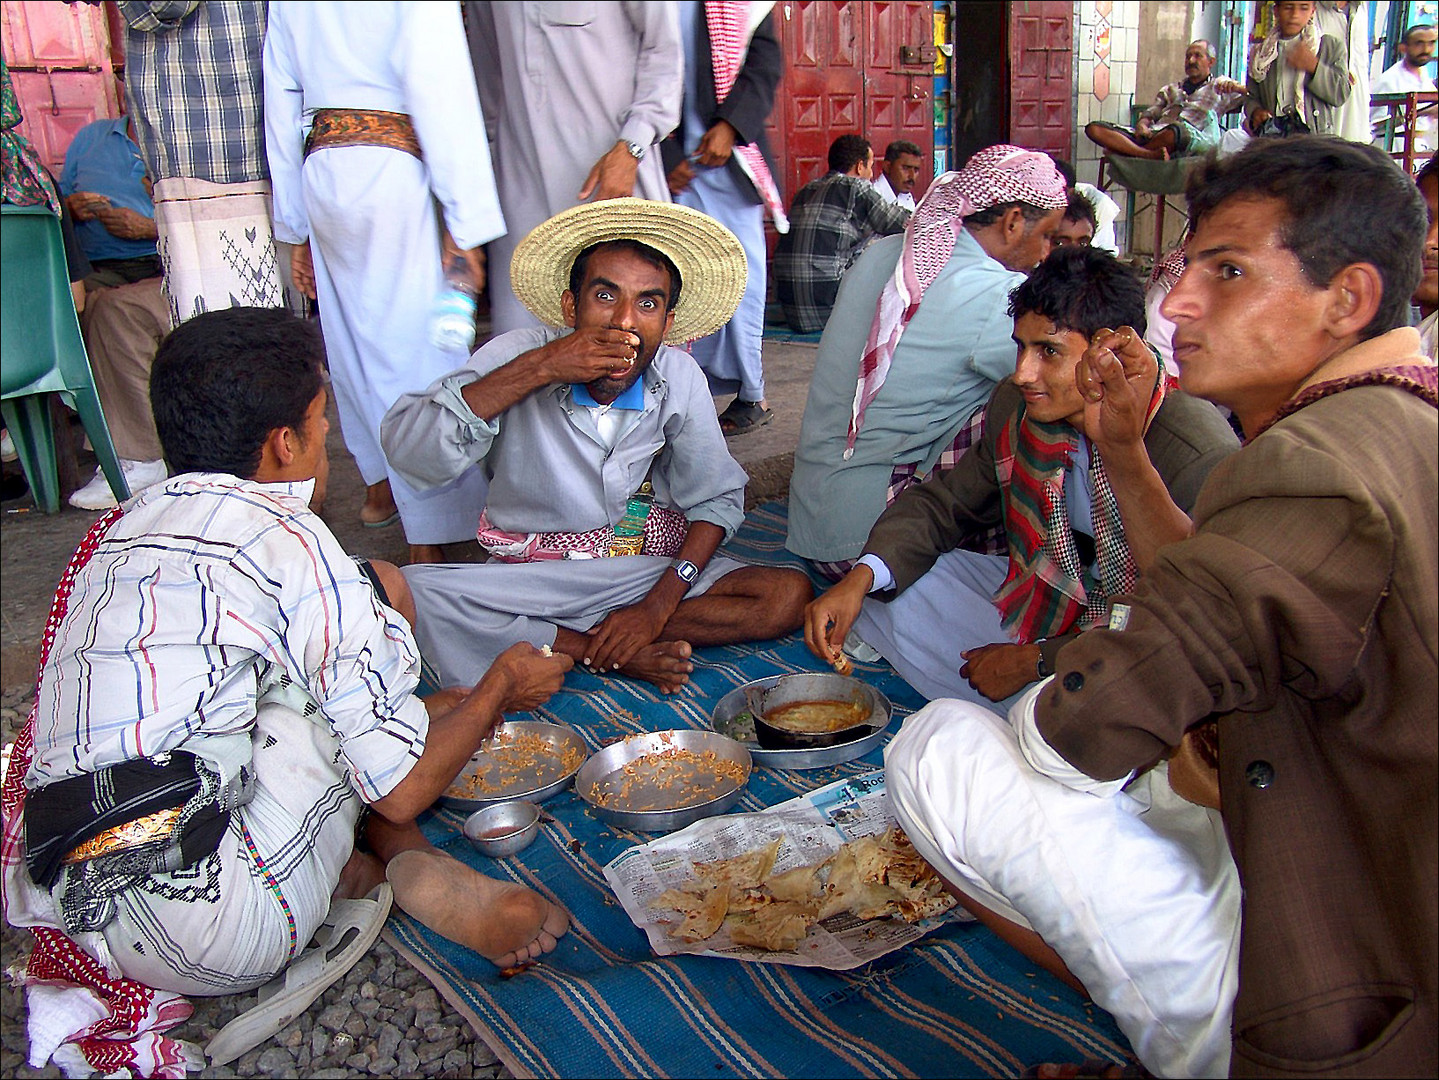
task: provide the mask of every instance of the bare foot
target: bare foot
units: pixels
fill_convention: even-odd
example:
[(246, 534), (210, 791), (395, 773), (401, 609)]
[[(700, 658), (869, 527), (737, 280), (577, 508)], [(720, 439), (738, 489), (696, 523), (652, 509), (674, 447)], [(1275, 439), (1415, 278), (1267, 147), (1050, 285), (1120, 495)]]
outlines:
[(361, 898), (366, 896), (377, 886), (386, 880), (386, 874), (383, 862), (373, 854), (356, 850), (342, 869), (339, 880), (332, 894), (332, 900)]
[(378, 526), (390, 522), (398, 512), (392, 493), (390, 483), (387, 479), (376, 484), (368, 485), (366, 492), (366, 499), (360, 511), (360, 521), (367, 526)]
[(395, 903), (418, 921), (450, 940), (465, 945), (503, 969), (530, 961), (553, 949), (570, 925), (566, 911), (524, 886), (492, 879), (437, 851), (407, 850), (393, 856), (385, 870), (394, 891)]
[(675, 693), (688, 682), (689, 675), (693, 670), (693, 664), (688, 661), (693, 649), (685, 641), (659, 641), (643, 648), (624, 666), (620, 669), (621, 673), (652, 683), (664, 693)]

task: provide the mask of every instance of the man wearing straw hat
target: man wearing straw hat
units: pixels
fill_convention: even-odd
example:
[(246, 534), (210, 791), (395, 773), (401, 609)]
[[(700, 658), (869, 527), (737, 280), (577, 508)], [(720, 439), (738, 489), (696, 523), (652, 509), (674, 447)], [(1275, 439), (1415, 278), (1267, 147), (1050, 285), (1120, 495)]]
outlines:
[(519, 640), (550, 647), (597, 671), (628, 673), (672, 693), (689, 679), (691, 647), (773, 638), (797, 629), (813, 590), (798, 571), (746, 566), (713, 554), (742, 522), (745, 474), (725, 446), (704, 375), (689, 355), (671, 344), (709, 335), (730, 318), (746, 285), (745, 255), (734, 234), (713, 219), (685, 207), (630, 197), (573, 207), (537, 227), (517, 246), (511, 272), (514, 292), (545, 327), (510, 331), (490, 341), (461, 369), (396, 402), (382, 424), (382, 443), (393, 466), (418, 488), (440, 486), (478, 462), (489, 477), (489, 498), (478, 523), (478, 539), (491, 555), (489, 563), (406, 567), (420, 617), (422, 650), (447, 682), (463, 672), (483, 672), (501, 650)]

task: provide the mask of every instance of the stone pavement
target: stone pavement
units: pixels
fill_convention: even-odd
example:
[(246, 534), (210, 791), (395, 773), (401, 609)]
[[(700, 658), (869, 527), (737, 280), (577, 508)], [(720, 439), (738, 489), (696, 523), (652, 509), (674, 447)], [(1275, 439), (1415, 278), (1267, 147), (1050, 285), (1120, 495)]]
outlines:
[[(359, 963), (278, 1035), (227, 1066), (209, 1067), (197, 1074), (200, 1078), (279, 1077), (351, 1078), (397, 1076), (506, 1078), (511, 1075), (462, 1017), (384, 941), (379, 941)], [(32, 704), (38, 645), (55, 586), (72, 552), (98, 515), (64, 506), (55, 516), (39, 513), (27, 496), (4, 503), (0, 519), (0, 737), (6, 745), (14, 739)], [(728, 441), (730, 449), (749, 474), (748, 504), (785, 496), (816, 350), (815, 344), (766, 340), (765, 359), (768, 399), (776, 415), (768, 425)], [(365, 490), (352, 460), (345, 450), (331, 403), (330, 484), (323, 517), (349, 552), (404, 563), (408, 551), (400, 528), (367, 529), (357, 521)], [(24, 993), (7, 979), (0, 991), (0, 1077), (55, 1078), (64, 1075), (54, 1063), (38, 1070), (27, 1065)], [(202, 1046), (220, 1027), (256, 1001), (254, 993), (192, 1000), (196, 1013), (169, 1034)], [(5, 926), (0, 934), (0, 965), (9, 970), (29, 948), (29, 934)], [(87, 477), (94, 464), (86, 454), (81, 476)], [(722, 409), (729, 399), (717, 398), (715, 407)]]

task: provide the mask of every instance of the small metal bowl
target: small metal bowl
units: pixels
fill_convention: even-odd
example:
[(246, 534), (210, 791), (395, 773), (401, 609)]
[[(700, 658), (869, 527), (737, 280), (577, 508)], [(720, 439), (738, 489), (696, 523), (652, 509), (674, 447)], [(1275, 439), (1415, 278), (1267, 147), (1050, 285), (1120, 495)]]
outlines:
[(493, 858), (503, 858), (513, 855), (527, 847), (537, 836), (541, 815), (539, 807), (533, 803), (522, 800), (511, 800), (490, 805), (474, 812), (466, 819), (463, 829), (465, 837), (478, 852)]

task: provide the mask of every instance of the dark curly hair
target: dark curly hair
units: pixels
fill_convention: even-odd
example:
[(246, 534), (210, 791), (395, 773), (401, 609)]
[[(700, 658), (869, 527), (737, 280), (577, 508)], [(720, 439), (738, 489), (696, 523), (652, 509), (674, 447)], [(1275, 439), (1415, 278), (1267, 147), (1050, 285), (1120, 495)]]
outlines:
[(1008, 314), (1014, 319), (1031, 312), (1049, 318), (1062, 329), (1080, 333), (1088, 340), (1100, 329), (1129, 325), (1142, 335), (1147, 327), (1144, 286), (1139, 276), (1109, 253), (1093, 247), (1068, 246), (1054, 250), (1010, 295)]

